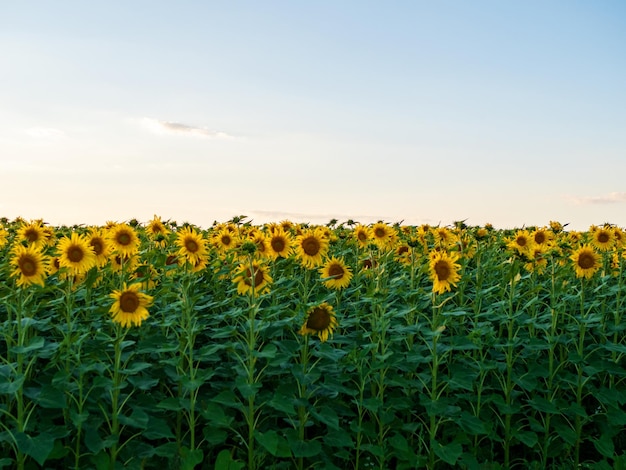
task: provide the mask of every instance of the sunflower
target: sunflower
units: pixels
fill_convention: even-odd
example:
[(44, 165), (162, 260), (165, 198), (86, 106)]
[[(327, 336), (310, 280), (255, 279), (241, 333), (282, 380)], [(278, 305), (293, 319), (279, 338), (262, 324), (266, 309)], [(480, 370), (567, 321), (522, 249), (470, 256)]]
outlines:
[(139, 249), (140, 241), (134, 228), (127, 224), (116, 224), (108, 229), (108, 236), (113, 248), (118, 254), (126, 257), (134, 255)]
[(318, 336), (323, 343), (333, 334), (334, 330), (338, 325), (333, 307), (325, 302), (321, 304), (313, 307), (308, 310), (305, 321), (298, 333), (301, 335), (313, 334)]
[(148, 223), (145, 230), (148, 236), (152, 241), (156, 247), (163, 248), (167, 245), (168, 237), (170, 232), (162, 222), (160, 216), (154, 215), (153, 219)]
[[(619, 249), (623, 248), (624, 244), (626, 240), (624, 233), (619, 227), (614, 227), (613, 230), (613, 234), (615, 242), (615, 247)], [(0, 243), (0, 248), (1, 246), (1, 241)]]
[(84, 274), (96, 265), (97, 259), (92, 246), (87, 238), (74, 232), (68, 237), (66, 236), (60, 239), (57, 245), (59, 253), (59, 263), (62, 268), (68, 268), (71, 274), (76, 275)]
[(108, 262), (112, 252), (111, 245), (102, 229), (95, 227), (93, 227), (89, 232), (87, 237), (89, 244), (92, 248), (96, 257), (96, 264), (99, 268), (105, 266)]
[(547, 246), (538, 244), (534, 248), (532, 253), (532, 257), (524, 265), (525, 269), (530, 272), (535, 272), (538, 274), (542, 274), (545, 270), (547, 266), (546, 252), (549, 248)]
[(249, 294), (257, 295), (269, 291), (269, 285), (272, 281), (268, 268), (256, 260), (251, 264), (246, 262), (239, 264), (232, 282), (237, 284), (237, 292), (242, 295)]
[(194, 266), (199, 263), (201, 259), (206, 258), (208, 255), (206, 244), (206, 240), (193, 227), (187, 226), (178, 231), (175, 243), (179, 247), (178, 254)]
[(445, 227), (434, 227), (430, 229), (435, 243), (444, 247), (449, 247), (458, 242), (458, 236), (452, 231)]
[(570, 259), (574, 262), (574, 266), (576, 277), (580, 277), (591, 278), (600, 267), (600, 256), (593, 248), (590, 244), (584, 244), (572, 253)]
[(515, 251), (519, 254), (526, 255), (530, 255), (534, 247), (534, 243), (533, 238), (528, 230), (517, 230), (513, 236), (513, 237), (507, 240), (507, 247), (510, 249)]
[(371, 228), (365, 225), (359, 224), (355, 226), (352, 232), (352, 236), (356, 241), (359, 248), (366, 248), (369, 243), (373, 241), (373, 237), (372, 233)]
[(412, 260), (413, 252), (412, 247), (405, 243), (401, 243), (396, 247), (395, 252), (395, 257), (398, 262), (406, 266), (412, 265)]
[(153, 297), (141, 292), (141, 284), (137, 283), (127, 286), (125, 283), (122, 290), (116, 290), (109, 296), (115, 300), (109, 311), (112, 316), (112, 320), (124, 327), (136, 326), (140, 326), (143, 320), (149, 318), (149, 313), (147, 309), (153, 302)]
[(606, 227), (596, 227), (591, 233), (592, 238), (591, 243), (595, 248), (601, 251), (608, 251), (612, 249), (615, 243), (615, 235), (613, 229)]
[(328, 251), (329, 247), (329, 242), (327, 238), (323, 237), (322, 233), (316, 229), (304, 229), (301, 234), (296, 237), (295, 244), (296, 255), (300, 261), (302, 265), (308, 268), (314, 268), (323, 264), (323, 259)]
[(327, 288), (339, 290), (348, 286), (352, 278), (352, 274), (351, 269), (347, 266), (342, 258), (331, 257), (319, 270), (320, 275), (324, 279), (323, 282)]
[(271, 231), (269, 238), (269, 254), (271, 258), (275, 259), (279, 257), (286, 258), (290, 256), (292, 249), (292, 242), (291, 235), (281, 227), (278, 227)]
[(377, 222), (371, 227), (372, 238), (374, 242), (380, 249), (384, 249), (392, 247), (397, 234), (394, 228), (383, 222)]
[(217, 249), (220, 253), (224, 253), (231, 249), (236, 248), (239, 244), (239, 240), (236, 231), (231, 230), (229, 226), (226, 226), (219, 229), (212, 234), (211, 239), (212, 243)]
[(248, 240), (256, 244), (257, 248), (256, 252), (258, 256), (266, 258), (273, 258), (270, 247), (268, 238), (266, 236), (261, 230), (256, 230), (251, 232), (248, 236)]
[(134, 272), (137, 268), (140, 262), (139, 255), (135, 254), (134, 255), (126, 256), (118, 254), (112, 254), (109, 259), (111, 268), (113, 272), (120, 272), (123, 270), (126, 272)]
[(450, 291), (452, 286), (456, 286), (456, 284), (460, 279), (459, 271), (461, 266), (455, 262), (459, 259), (456, 254), (449, 254), (444, 251), (437, 251), (432, 254), (430, 258), (429, 269), (430, 267), (430, 275), (433, 281), (433, 292), (440, 294), (446, 291)]
[(46, 246), (47, 242), (48, 233), (43, 225), (41, 220), (37, 220), (26, 223), (23, 223), (17, 231), (17, 240), (25, 242), (26, 245), (31, 246), (39, 250), (43, 249)]
[(8, 232), (4, 227), (0, 227), (0, 249), (1, 249), (6, 245), (8, 237)]
[(13, 249), (10, 263), (14, 268), (10, 275), (18, 278), (16, 282), (18, 286), (24, 286), (33, 284), (37, 284), (43, 287), (45, 277), (48, 270), (48, 258), (33, 246), (25, 246), (17, 244)]
[(553, 232), (545, 228), (538, 228), (531, 233), (531, 236), (534, 243), (536, 245), (544, 247), (548, 247), (552, 245), (555, 237)]

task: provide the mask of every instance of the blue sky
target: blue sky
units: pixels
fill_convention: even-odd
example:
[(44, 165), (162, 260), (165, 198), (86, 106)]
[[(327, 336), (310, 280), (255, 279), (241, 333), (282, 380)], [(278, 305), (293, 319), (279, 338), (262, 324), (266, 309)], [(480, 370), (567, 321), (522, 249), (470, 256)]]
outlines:
[(462, 220), (471, 225), (494, 224), (498, 229), (547, 224), (555, 219), (578, 231), (603, 222), (626, 225), (626, 1), (408, 1), (345, 1), (255, 1), (2, 2), (0, 9), (0, 217), (42, 218), (53, 224), (102, 224), (109, 220), (150, 220), (153, 215), (206, 227), (242, 214), (259, 223), (283, 219), (325, 224), (329, 219), (441, 224)]

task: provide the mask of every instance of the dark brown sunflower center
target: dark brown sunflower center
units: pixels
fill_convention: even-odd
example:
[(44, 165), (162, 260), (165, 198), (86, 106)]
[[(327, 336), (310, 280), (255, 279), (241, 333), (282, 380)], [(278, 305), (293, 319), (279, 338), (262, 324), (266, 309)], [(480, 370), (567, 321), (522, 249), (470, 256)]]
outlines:
[(228, 235), (224, 235), (221, 237), (221, 241), (222, 245), (226, 246), (230, 246), (232, 242), (232, 238)]
[(386, 231), (384, 228), (380, 227), (379, 227), (374, 230), (374, 235), (378, 238), (384, 238), (386, 235)]
[(119, 232), (116, 238), (117, 242), (117, 243), (123, 246), (126, 246), (131, 244), (132, 238), (130, 234), (126, 232)]
[(169, 266), (169, 265), (173, 265), (177, 263), (177, 259), (176, 255), (168, 255), (166, 259), (165, 264)]
[(398, 255), (402, 255), (406, 253), (408, 253), (409, 249), (408, 246), (403, 246), (405, 245), (398, 247), (397, 253)]
[(448, 262), (443, 260), (440, 260), (435, 263), (434, 268), (436, 274), (439, 281), (446, 281), (450, 277), (451, 271), (450, 266)]
[(26, 239), (30, 242), (35, 242), (39, 240), (40, 236), (39, 232), (35, 229), (29, 229), (25, 231), (24, 235)]
[(67, 251), (67, 257), (71, 262), (78, 263), (83, 260), (84, 256), (84, 252), (81, 247), (77, 246), (70, 246), (68, 250)]
[(197, 242), (193, 239), (191, 238), (187, 238), (184, 243), (186, 250), (191, 253), (195, 253), (199, 251), (199, 246)]
[(120, 297), (120, 307), (123, 312), (128, 313), (133, 313), (137, 310), (140, 305), (140, 301), (138, 296), (135, 292), (131, 291), (125, 291)]
[(98, 238), (92, 238), (90, 241), (90, 246), (93, 247), (94, 252), (97, 256), (102, 254), (104, 250), (104, 246), (102, 240)]
[(37, 263), (35, 259), (30, 256), (26, 255), (20, 258), (18, 265), (20, 270), (24, 276), (34, 276), (37, 272)]
[(590, 253), (584, 252), (579, 255), (578, 260), (577, 262), (579, 267), (583, 269), (589, 269), (594, 267), (595, 265), (595, 259), (593, 255)]
[(286, 244), (284, 239), (281, 237), (273, 237), (271, 240), (271, 246), (274, 251), (278, 253), (282, 252), (285, 248)]
[[(264, 279), (263, 270), (256, 268), (254, 270), (254, 286), (255, 288), (259, 286), (263, 283)], [(252, 276), (251, 272), (249, 267), (244, 274), (244, 283), (249, 286), (252, 286)]]
[(341, 279), (344, 275), (345, 272), (342, 266), (334, 263), (334, 264), (330, 265), (328, 272), (329, 272), (329, 277), (332, 277), (337, 279)]
[(359, 241), (364, 242), (367, 240), (367, 235), (365, 232), (361, 231), (359, 233), (358, 231), (357, 237)]
[(539, 232), (535, 234), (534, 239), (537, 244), (542, 244), (544, 243), (546, 239), (546, 235), (542, 232)]
[(597, 240), (601, 243), (607, 243), (610, 239), (609, 235), (605, 232), (600, 232), (597, 237)]
[(320, 252), (321, 246), (319, 241), (315, 236), (310, 236), (303, 240), (301, 245), (303, 250), (306, 255), (311, 256), (315, 256)]
[(524, 236), (520, 237), (517, 237), (516, 242), (518, 246), (524, 247), (527, 245), (527, 241), (526, 237), (522, 237)]
[(325, 308), (321, 307), (317, 307), (311, 311), (308, 317), (306, 325), (307, 328), (317, 331), (322, 331), (329, 327), (331, 322), (331, 315)]

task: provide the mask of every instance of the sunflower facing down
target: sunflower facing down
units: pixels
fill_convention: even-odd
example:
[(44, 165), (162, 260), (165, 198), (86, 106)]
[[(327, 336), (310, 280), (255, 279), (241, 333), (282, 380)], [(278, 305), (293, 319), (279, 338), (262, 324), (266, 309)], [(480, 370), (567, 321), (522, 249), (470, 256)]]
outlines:
[(325, 263), (323, 267), (318, 270), (323, 280), (324, 285), (329, 288), (339, 290), (348, 286), (352, 278), (352, 273), (349, 267), (347, 266), (342, 258), (332, 257)]
[(59, 264), (61, 268), (67, 268), (71, 274), (76, 275), (84, 274), (96, 265), (97, 259), (93, 248), (90, 244), (87, 238), (76, 233), (72, 233), (70, 237), (64, 237), (59, 240), (57, 247), (59, 254)]
[(451, 287), (456, 286), (461, 277), (458, 271), (460, 270), (461, 266), (456, 262), (458, 259), (457, 255), (448, 253), (444, 251), (433, 252), (429, 265), (430, 269), (430, 275), (433, 281), (433, 292), (440, 294), (451, 290)]
[(260, 262), (256, 260), (252, 262), (252, 266), (248, 263), (241, 263), (238, 267), (232, 282), (237, 284), (237, 292), (241, 295), (251, 294), (254, 295), (265, 293), (269, 290), (269, 285), (272, 281), (268, 268), (260, 263)]
[(25, 247), (18, 244), (13, 248), (10, 263), (14, 268), (10, 276), (17, 277), (16, 284), (19, 286), (25, 286), (33, 284), (44, 286), (44, 281), (48, 268), (48, 259), (38, 250), (32, 246)]
[(585, 244), (573, 252), (570, 258), (573, 262), (575, 271), (577, 277), (591, 278), (600, 267), (600, 256), (589, 244)]
[(301, 335), (315, 334), (319, 337), (321, 342), (325, 342), (333, 333), (338, 324), (333, 307), (325, 302), (309, 309), (304, 323), (298, 333)]
[(153, 302), (153, 297), (140, 292), (141, 284), (136, 283), (127, 287), (125, 283), (122, 290), (116, 290), (109, 296), (115, 300), (109, 311), (112, 316), (112, 321), (118, 323), (123, 327), (140, 326), (143, 320), (149, 318), (149, 313), (147, 309)]

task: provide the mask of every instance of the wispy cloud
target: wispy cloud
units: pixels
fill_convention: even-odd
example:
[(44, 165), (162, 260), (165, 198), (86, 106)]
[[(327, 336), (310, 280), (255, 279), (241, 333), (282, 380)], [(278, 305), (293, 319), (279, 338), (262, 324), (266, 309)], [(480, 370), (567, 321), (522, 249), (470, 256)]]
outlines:
[(60, 129), (44, 127), (32, 127), (32, 128), (23, 129), (23, 133), (32, 138), (41, 139), (56, 139), (60, 138), (65, 137), (65, 133)]
[(169, 121), (165, 121), (149, 118), (142, 118), (140, 121), (141, 126), (151, 132), (158, 134), (164, 134), (188, 136), (210, 139), (234, 139), (234, 136), (223, 132), (210, 129), (204, 127), (194, 126), (178, 122)]
[(626, 202), (626, 192), (611, 192), (604, 195), (587, 197), (565, 196), (569, 201), (577, 205), (611, 204), (623, 202)]

